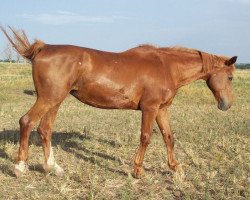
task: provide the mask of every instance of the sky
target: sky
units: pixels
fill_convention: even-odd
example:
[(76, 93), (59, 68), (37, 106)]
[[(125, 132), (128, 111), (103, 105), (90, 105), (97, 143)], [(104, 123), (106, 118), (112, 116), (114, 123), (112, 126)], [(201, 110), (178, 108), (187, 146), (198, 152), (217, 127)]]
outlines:
[[(40, 39), (49, 44), (69, 44), (102, 50), (119, 52), (143, 44), (152, 44), (158, 46), (183, 46), (197, 49), (214, 54), (230, 56), (238, 55), (238, 63), (250, 63), (250, 0), (1, 0), (0, 13), (0, 25), (4, 26), (9, 25), (19, 29), (24, 29), (30, 40), (36, 39)], [(7, 44), (6, 38), (0, 32), (0, 55), (3, 55), (3, 51)]]

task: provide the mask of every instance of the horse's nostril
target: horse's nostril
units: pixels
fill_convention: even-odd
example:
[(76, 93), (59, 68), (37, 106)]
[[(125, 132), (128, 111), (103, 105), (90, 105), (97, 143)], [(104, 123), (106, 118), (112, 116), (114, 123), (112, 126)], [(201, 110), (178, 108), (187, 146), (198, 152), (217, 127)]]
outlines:
[(221, 108), (224, 108), (225, 106), (225, 105), (224, 101), (221, 101), (220, 104)]
[(227, 103), (223, 101), (220, 101), (218, 105), (218, 108), (223, 111), (229, 110), (228, 109), (232, 106)]

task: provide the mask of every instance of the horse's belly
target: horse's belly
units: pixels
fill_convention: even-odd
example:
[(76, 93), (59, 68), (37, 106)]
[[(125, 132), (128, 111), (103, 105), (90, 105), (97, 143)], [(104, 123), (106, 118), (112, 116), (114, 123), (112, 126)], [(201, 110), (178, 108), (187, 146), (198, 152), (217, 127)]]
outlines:
[(117, 90), (97, 84), (93, 84), (95, 85), (88, 85), (88, 86), (76, 91), (72, 91), (71, 94), (76, 97), (76, 98), (82, 102), (95, 107), (109, 109), (138, 109), (138, 103), (139, 101), (134, 94), (128, 93), (123, 89), (119, 89)]

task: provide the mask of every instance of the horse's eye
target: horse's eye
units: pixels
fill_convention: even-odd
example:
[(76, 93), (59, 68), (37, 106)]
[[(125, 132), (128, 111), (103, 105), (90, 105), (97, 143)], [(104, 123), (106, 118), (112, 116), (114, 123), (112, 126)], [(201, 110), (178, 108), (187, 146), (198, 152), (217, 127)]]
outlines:
[(231, 81), (233, 80), (233, 76), (228, 76), (228, 80)]

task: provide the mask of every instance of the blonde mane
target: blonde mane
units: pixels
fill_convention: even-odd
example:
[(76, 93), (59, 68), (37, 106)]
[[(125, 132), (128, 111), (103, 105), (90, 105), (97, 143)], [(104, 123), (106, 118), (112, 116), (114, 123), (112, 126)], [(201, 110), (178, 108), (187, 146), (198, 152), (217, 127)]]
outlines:
[(165, 51), (174, 51), (183, 52), (190, 53), (194, 53), (196, 54), (202, 52), (196, 49), (193, 49), (180, 46), (163, 47), (159, 47), (155, 45), (149, 44), (142, 44), (140, 45), (139, 45), (135, 48), (140, 48), (151, 49)]
[(170, 51), (168, 50), (172, 51), (170, 50), (174, 51), (177, 51), (191, 53), (198, 53), (201, 51), (194, 49), (188, 48), (180, 46), (175, 46), (171, 47), (165, 47), (157, 48), (164, 51)]

